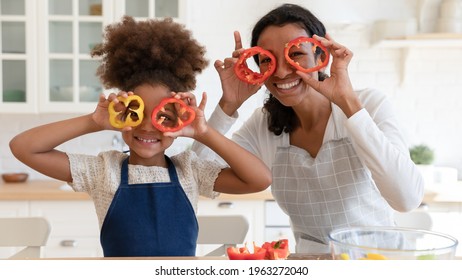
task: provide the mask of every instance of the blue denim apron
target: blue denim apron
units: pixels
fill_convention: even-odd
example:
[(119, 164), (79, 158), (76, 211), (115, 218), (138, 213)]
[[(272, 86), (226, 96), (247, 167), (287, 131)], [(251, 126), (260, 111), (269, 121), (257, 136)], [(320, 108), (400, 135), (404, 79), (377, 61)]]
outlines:
[(136, 184), (128, 185), (128, 158), (123, 161), (121, 172), (121, 182), (112, 202), (102, 226), (100, 238), (105, 257), (136, 256), (194, 256), (195, 252), (198, 233), (198, 226), (194, 210), (191, 204), (179, 182), (176, 170), (170, 159), (166, 157), (171, 182)]

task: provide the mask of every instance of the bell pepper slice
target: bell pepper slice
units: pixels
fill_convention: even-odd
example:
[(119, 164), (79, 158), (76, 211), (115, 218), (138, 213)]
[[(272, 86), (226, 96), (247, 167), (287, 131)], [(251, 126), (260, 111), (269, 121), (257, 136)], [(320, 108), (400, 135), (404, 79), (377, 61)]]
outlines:
[(121, 96), (116, 97), (125, 107), (125, 109), (120, 111), (116, 111), (115, 105), (114, 101), (110, 103), (108, 108), (109, 116), (109, 121), (112, 126), (116, 128), (133, 127), (138, 126), (143, 120), (144, 103), (140, 96), (134, 95), (130, 95), (125, 98)]
[(227, 250), (227, 254), (229, 259), (232, 260), (264, 260), (266, 255), (266, 249), (259, 247), (254, 244), (254, 252), (252, 253), (248, 250), (247, 246), (238, 248), (236, 247), (228, 247)]
[[(321, 42), (313, 38), (307, 37), (299, 37), (286, 44), (284, 52), (284, 55), (288, 63), (290, 64), (298, 70), (306, 73), (313, 72), (317, 71), (327, 66), (329, 62), (329, 54), (327, 48), (322, 45)], [(302, 66), (297, 62), (290, 57), (292, 48), (300, 49), (300, 45), (304, 43), (312, 43), (311, 50), (315, 55), (319, 47), (323, 53), (317, 55), (316, 65), (312, 67), (306, 68)]]
[(281, 240), (269, 242), (265, 242), (261, 247), (256, 246), (254, 242), (253, 246), (254, 248), (253, 253), (250, 253), (246, 246), (238, 248), (236, 247), (227, 247), (227, 253), (229, 260), (283, 260), (288, 258), (289, 252), (288, 239), (281, 239)]
[(152, 113), (151, 118), (153, 126), (156, 127), (159, 131), (166, 132), (174, 132), (179, 130), (193, 122), (195, 118), (196, 114), (193, 108), (189, 107), (184, 101), (176, 98), (170, 97), (172, 98), (167, 98), (161, 101), (159, 105), (155, 107)]
[(266, 249), (266, 254), (265, 259), (274, 260), (280, 260), (287, 259), (289, 252), (288, 239), (281, 239), (277, 241), (267, 242), (265, 242), (262, 246), (262, 248)]
[[(250, 48), (243, 51), (240, 56), (234, 67), (235, 75), (241, 80), (247, 83), (252, 84), (259, 84), (264, 82), (267, 78), (273, 74), (276, 69), (276, 60), (272, 53), (260, 47), (256, 46), (251, 48)], [(260, 73), (252, 71), (248, 66), (246, 61), (251, 57), (258, 54), (261, 54), (268, 57), (270, 59), (268, 68), (264, 73)]]

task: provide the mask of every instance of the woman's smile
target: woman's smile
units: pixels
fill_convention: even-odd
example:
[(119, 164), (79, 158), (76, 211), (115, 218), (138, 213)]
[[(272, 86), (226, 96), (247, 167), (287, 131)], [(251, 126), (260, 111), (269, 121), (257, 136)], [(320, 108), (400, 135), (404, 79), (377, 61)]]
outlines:
[(291, 82), (279, 83), (274, 83), (275, 87), (281, 90), (288, 90), (293, 88), (300, 84), (301, 80), (302, 79), (298, 79), (296, 80)]

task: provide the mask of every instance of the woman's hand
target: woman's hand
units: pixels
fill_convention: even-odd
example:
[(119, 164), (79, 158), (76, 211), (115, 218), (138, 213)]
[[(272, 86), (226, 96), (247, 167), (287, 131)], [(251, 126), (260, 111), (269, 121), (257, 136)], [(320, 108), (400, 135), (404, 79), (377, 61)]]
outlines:
[(361, 109), (362, 105), (354, 91), (348, 73), (348, 66), (354, 54), (346, 47), (332, 40), (332, 38), (327, 34), (325, 38), (315, 35), (312, 37), (320, 41), (329, 51), (332, 56), (332, 61), (330, 69), (330, 76), (323, 81), (316, 80), (308, 73), (297, 71), (297, 73), (308, 85), (328, 98), (332, 102), (340, 107), (348, 117), (349, 117)]
[(250, 97), (258, 91), (263, 84), (254, 85), (248, 84), (242, 81), (235, 75), (234, 66), (243, 50), (241, 38), (239, 31), (234, 31), (235, 49), (232, 54), (232, 57), (226, 58), (224, 61), (216, 60), (214, 65), (220, 77), (223, 93), (222, 97), (219, 103), (220, 106), (226, 114), (231, 115)]
[(207, 96), (205, 92), (202, 95), (202, 99), (198, 107), (195, 95), (190, 92), (179, 92), (177, 93), (172, 93), (174, 98), (181, 99), (192, 108), (194, 109), (196, 115), (194, 120), (191, 124), (186, 126), (179, 130), (174, 132), (165, 132), (164, 136), (172, 137), (175, 138), (179, 136), (190, 137), (195, 139), (201, 135), (207, 132), (208, 128), (204, 112), (207, 100)]

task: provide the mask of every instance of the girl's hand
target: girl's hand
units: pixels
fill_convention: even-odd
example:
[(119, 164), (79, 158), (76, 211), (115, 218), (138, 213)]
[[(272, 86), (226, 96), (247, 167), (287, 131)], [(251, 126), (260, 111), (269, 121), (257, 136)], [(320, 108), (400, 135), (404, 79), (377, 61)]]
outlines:
[(192, 108), (193, 108), (196, 114), (194, 121), (190, 124), (177, 131), (173, 132), (165, 132), (164, 136), (176, 138), (176, 137), (181, 136), (195, 138), (207, 132), (208, 127), (206, 121), (204, 111), (206, 105), (207, 97), (205, 91), (202, 95), (202, 99), (198, 107), (195, 95), (189, 92), (179, 92), (177, 93), (172, 93), (174, 97), (182, 100)]
[(223, 94), (219, 104), (225, 113), (232, 115), (244, 102), (261, 88), (262, 84), (256, 85), (248, 84), (242, 81), (235, 75), (234, 66), (243, 50), (244, 51), (239, 31), (234, 31), (235, 49), (232, 54), (232, 57), (226, 58), (224, 61), (216, 60), (214, 64), (215, 68), (219, 75), (222, 86)]
[[(122, 91), (117, 94), (112, 93), (106, 98), (104, 94), (101, 94), (96, 108), (92, 116), (93, 121), (99, 126), (103, 129), (108, 130), (120, 130), (115, 128), (110, 124), (109, 119), (109, 115), (108, 108), (110, 103), (114, 101), (114, 107), (116, 111), (121, 111), (125, 110), (125, 105), (117, 99), (118, 96), (127, 97), (134, 94), (133, 92), (126, 92)], [(128, 131), (132, 129), (131, 127), (125, 127), (120, 131)]]
[(344, 46), (332, 40), (332, 38), (327, 34), (325, 38), (315, 35), (313, 37), (321, 42), (329, 51), (332, 56), (332, 61), (330, 71), (330, 77), (322, 81), (313, 78), (310, 73), (304, 73), (297, 70), (297, 73), (304, 81), (308, 85), (328, 98), (332, 102), (340, 107), (348, 117), (360, 110), (362, 106), (358, 98), (353, 89), (348, 72), (348, 66), (353, 56), (352, 52)]

